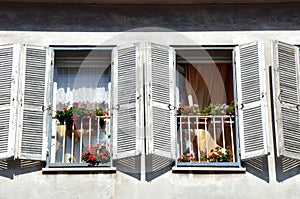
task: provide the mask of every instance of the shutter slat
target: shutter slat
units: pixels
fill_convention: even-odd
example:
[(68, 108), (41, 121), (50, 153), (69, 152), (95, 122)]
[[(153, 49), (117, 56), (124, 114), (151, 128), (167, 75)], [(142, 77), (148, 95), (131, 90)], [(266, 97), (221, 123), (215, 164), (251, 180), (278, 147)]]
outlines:
[(262, 42), (254, 42), (250, 44), (240, 45), (237, 49), (237, 92), (238, 98), (237, 100), (239, 104), (243, 104), (243, 108), (238, 108), (239, 124), (239, 130), (241, 150), (241, 159), (248, 159), (268, 154), (268, 147), (267, 143), (268, 139), (268, 132), (266, 124), (267, 122), (266, 97), (261, 94), (265, 93), (265, 79), (262, 46)]
[(50, 62), (50, 52), (49, 48), (29, 46), (24, 46), (23, 49), (25, 54), (23, 62), (24, 74), (24, 85), (23, 102), (22, 117), (20, 137), (20, 145), (18, 153), (18, 158), (24, 159), (37, 160), (46, 160), (47, 139), (47, 124), (48, 126), (47, 120), (49, 119), (49, 115), (47, 111), (42, 111), (42, 107), (48, 107), (50, 100), (49, 98), (50, 94), (50, 77), (51, 73)]

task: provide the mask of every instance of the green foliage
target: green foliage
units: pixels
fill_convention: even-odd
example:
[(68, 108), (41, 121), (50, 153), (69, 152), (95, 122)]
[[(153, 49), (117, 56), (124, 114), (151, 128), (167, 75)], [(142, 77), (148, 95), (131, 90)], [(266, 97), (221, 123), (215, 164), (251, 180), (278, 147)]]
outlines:
[(212, 149), (208, 156), (208, 161), (213, 162), (230, 162), (231, 160), (230, 151), (227, 149), (217, 146), (217, 147), (214, 148), (216, 149)]
[(194, 115), (201, 114), (220, 115), (233, 115), (234, 113), (235, 108), (233, 103), (226, 105), (228, 104), (222, 103), (224, 104), (218, 104), (220, 103), (214, 104), (210, 103), (208, 107), (206, 107), (203, 109), (199, 109), (199, 105), (195, 104), (191, 106), (185, 106), (184, 104), (180, 104), (178, 109), (177, 110), (177, 115)]

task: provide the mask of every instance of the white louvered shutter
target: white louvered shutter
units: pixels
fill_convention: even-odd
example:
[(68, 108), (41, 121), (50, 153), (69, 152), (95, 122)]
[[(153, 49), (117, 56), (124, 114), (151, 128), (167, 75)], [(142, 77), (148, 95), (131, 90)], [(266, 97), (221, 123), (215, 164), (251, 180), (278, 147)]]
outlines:
[(118, 47), (114, 49), (112, 56), (112, 83), (113, 87), (112, 89), (113, 95), (112, 99), (113, 115), (113, 155), (115, 159), (123, 158), (138, 155), (141, 153), (141, 135), (143, 128), (142, 122), (143, 108), (143, 85), (142, 81), (143, 75), (141, 60), (141, 47), (137, 44), (128, 46)]
[(50, 81), (52, 76), (51, 67), (51, 52), (49, 48), (24, 45), (22, 49), (21, 69), (20, 69), (22, 77), (21, 88), (20, 124), (18, 126), (18, 133), (17, 158), (35, 160), (46, 160), (47, 142), (47, 133), (50, 116), (48, 111), (46, 110), (50, 103)]
[(175, 157), (175, 111), (168, 108), (172, 105), (171, 108), (175, 103), (175, 96), (174, 92), (175, 86), (175, 77), (173, 58), (174, 60), (174, 52), (173, 48), (153, 43), (148, 43), (147, 46), (146, 80), (146, 117), (146, 141), (147, 139), (146, 148), (146, 154), (152, 154), (174, 159)]
[(299, 48), (295, 46), (278, 41), (274, 41), (273, 44), (274, 61), (273, 78), (273, 95), (275, 110), (275, 121), (277, 152), (278, 156), (283, 156), (292, 158), (300, 160), (300, 150), (299, 152), (300, 144), (300, 82), (299, 55)]
[(240, 143), (241, 155), (241, 159), (246, 159), (260, 156), (268, 154), (268, 139), (267, 118), (268, 114), (267, 110), (265, 74), (263, 47), (262, 42), (254, 42), (249, 44), (241, 45), (236, 48), (236, 66), (237, 88), (238, 114)]
[(15, 140), (17, 116), (17, 100), (18, 88), (17, 90), (18, 80), (19, 59), (20, 45), (2, 45), (0, 48), (0, 110), (0, 159), (8, 158), (14, 156), (15, 144)]

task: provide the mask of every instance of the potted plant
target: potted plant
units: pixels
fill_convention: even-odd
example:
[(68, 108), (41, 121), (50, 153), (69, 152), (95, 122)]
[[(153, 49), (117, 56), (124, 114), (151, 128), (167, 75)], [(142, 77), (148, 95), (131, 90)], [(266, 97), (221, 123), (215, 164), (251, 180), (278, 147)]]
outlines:
[(89, 145), (86, 149), (86, 151), (85, 151), (81, 154), (82, 160), (89, 164), (89, 166), (93, 166), (98, 165), (101, 163), (103, 164), (109, 162), (111, 156), (105, 145), (97, 144), (95, 146)]

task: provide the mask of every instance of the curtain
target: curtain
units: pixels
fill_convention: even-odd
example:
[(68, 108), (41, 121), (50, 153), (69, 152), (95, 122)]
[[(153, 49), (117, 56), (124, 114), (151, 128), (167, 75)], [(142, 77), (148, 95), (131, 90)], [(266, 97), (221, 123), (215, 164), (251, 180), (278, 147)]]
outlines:
[(56, 101), (58, 110), (75, 102), (81, 103), (87, 105), (87, 108), (91, 109), (100, 108), (105, 108), (109, 102), (110, 82), (110, 68), (98, 67), (79, 67), (81, 68), (73, 67), (61, 67), (57, 69), (56, 78), (55, 80), (57, 84), (53, 86), (56, 92)]
[[(184, 64), (185, 70), (185, 77), (186, 85), (185, 83), (186, 96), (190, 96), (193, 104), (198, 104), (201, 109), (209, 105), (209, 103), (231, 103), (233, 100), (233, 94), (232, 71), (232, 63), (204, 63), (202, 64)], [(185, 100), (184, 104), (190, 104), (191, 102)]]

